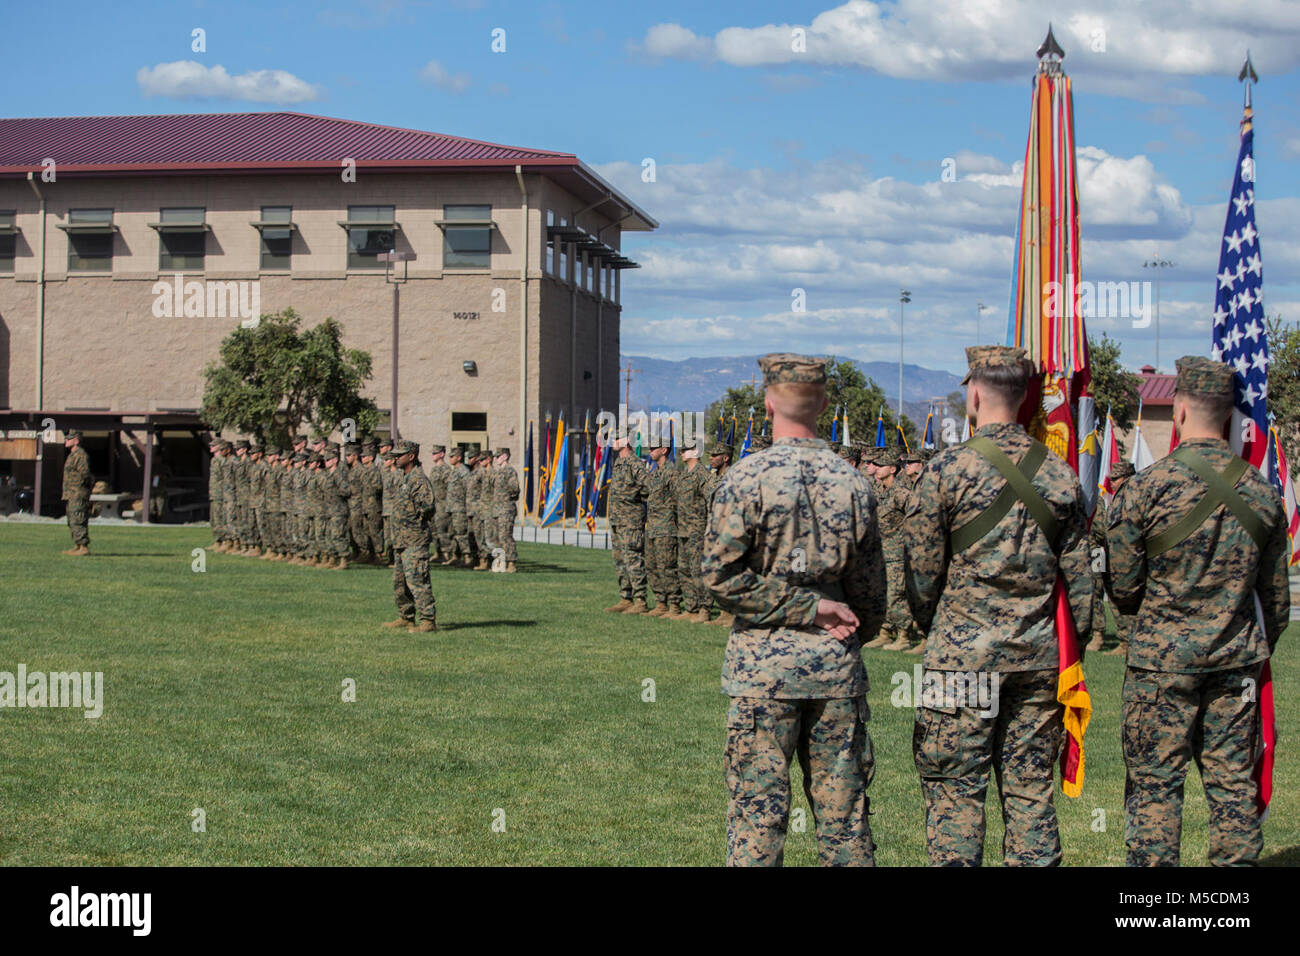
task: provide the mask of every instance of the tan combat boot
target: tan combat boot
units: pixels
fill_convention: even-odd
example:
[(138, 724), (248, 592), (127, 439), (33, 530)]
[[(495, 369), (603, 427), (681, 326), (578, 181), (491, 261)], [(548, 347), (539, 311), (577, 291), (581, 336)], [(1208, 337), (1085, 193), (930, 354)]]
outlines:
[(665, 615), (666, 619), (679, 620), (685, 620), (691, 618), (691, 612), (687, 612), (678, 607), (670, 610), (668, 614)]
[(686, 619), (694, 623), (702, 623), (706, 624), (710, 623), (710, 618), (708, 610), (703, 607), (688, 615)]
[(906, 649), (903, 653), (911, 655), (920, 655), (924, 653), (925, 647), (924, 640)]
[(877, 637), (868, 642), (863, 645), (864, 648), (872, 649), (877, 648), (882, 648), (891, 642), (891, 638), (887, 635), (883, 633), (879, 633)]
[(517, 573), (517, 569), (516, 562), (512, 561), (508, 561), (506, 565), (504, 573)]
[(400, 617), (392, 621), (383, 622), (382, 626), (386, 628), (414, 628), (415, 622)]
[(347, 570), (349, 567), (349, 563), (347, 559), (343, 557), (339, 557), (334, 566), (334, 570)]
[(909, 645), (907, 639), (904, 637), (900, 637), (885, 646), (881, 649), (893, 651), (905, 651)]
[(664, 617), (669, 613), (669, 609), (666, 604), (660, 603), (654, 609), (647, 612), (647, 616), (654, 617)]
[(437, 632), (438, 628), (434, 621), (423, 620), (417, 625), (411, 627), (410, 629), (416, 632), (423, 633), (428, 633)]
[(735, 619), (732, 613), (723, 611), (712, 623), (716, 625), (728, 627), (728, 628), (733, 624)]
[(622, 613), (632, 607), (633, 602), (629, 599), (624, 598), (614, 605), (611, 606), (604, 609), (605, 612), (616, 613)]
[(631, 606), (624, 610), (622, 613), (629, 614), (649, 614), (649, 609), (646, 602), (643, 598), (634, 601)]

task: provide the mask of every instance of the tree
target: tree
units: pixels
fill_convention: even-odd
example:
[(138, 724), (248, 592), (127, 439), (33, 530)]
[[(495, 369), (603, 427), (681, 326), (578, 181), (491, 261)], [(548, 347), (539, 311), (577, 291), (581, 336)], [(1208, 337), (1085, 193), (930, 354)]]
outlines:
[(1141, 376), (1124, 370), (1120, 364), (1120, 345), (1103, 332), (1100, 339), (1089, 337), (1088, 343), (1091, 377), (1091, 389), (1097, 412), (1099, 428), (1104, 428), (1106, 414), (1108, 409), (1118, 429), (1128, 430), (1137, 414)]
[[(844, 411), (847, 407), (851, 439), (871, 445), (875, 442), (877, 416), (883, 411), (887, 440), (893, 442), (895, 415), (887, 406), (883, 390), (871, 380), (851, 361), (836, 361), (832, 359), (827, 370), (828, 407), (818, 418), (818, 433), (829, 439), (833, 420), (838, 411), (842, 430)], [(736, 441), (738, 446), (743, 440), (750, 410), (754, 411), (756, 431), (765, 414), (763, 389), (746, 384), (728, 389), (720, 399), (710, 404), (706, 412), (706, 424), (710, 435), (715, 435), (719, 412), (723, 415), (729, 433), (732, 414), (737, 418)], [(903, 431), (910, 447), (917, 448), (918, 428), (907, 416), (902, 416)]]
[(1300, 327), (1285, 324), (1280, 314), (1266, 319), (1269, 354), (1269, 363), (1267, 368), (1268, 406), (1284, 448), (1289, 450), (1295, 447), (1296, 439), (1300, 437)]
[(214, 430), (229, 429), (284, 444), (305, 423), (311, 423), (318, 434), (330, 434), (346, 419), (354, 420), (356, 436), (371, 432), (380, 418), (374, 401), (360, 396), (360, 388), (372, 375), (372, 358), (367, 351), (342, 347), (342, 326), (330, 317), (307, 331), (299, 331), (301, 317), (291, 308), (278, 313), (263, 315), (255, 328), (238, 327), (221, 343), (220, 362), (209, 363), (204, 372), (206, 382), (201, 411), (202, 420)]

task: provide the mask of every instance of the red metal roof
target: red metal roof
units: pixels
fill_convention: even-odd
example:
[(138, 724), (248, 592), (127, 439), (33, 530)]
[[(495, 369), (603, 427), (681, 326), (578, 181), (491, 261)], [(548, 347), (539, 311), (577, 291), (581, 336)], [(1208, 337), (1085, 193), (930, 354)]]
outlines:
[(0, 169), (17, 172), (40, 171), (43, 159), (54, 158), (60, 171), (109, 171), (173, 169), (299, 167), (309, 164), (338, 165), (345, 157), (364, 163), (415, 165), (460, 165), (538, 163), (577, 164), (574, 154), (513, 147), (440, 134), (291, 112), (0, 119)]
[(309, 173), (339, 169), (343, 159), (351, 159), (367, 171), (445, 170), (468, 167), (543, 170), (585, 201), (615, 207), (609, 215), (622, 219), (624, 231), (653, 230), (659, 224), (571, 153), (513, 147), (441, 134), (292, 112), (241, 113), (0, 119), (0, 177), (41, 173), (43, 160), (54, 159), (58, 175), (105, 176), (201, 173)]
[(1155, 373), (1153, 366), (1144, 366), (1141, 371), (1141, 381), (1139, 387), (1139, 395), (1144, 405), (1153, 406), (1172, 406), (1176, 376), (1172, 374)]

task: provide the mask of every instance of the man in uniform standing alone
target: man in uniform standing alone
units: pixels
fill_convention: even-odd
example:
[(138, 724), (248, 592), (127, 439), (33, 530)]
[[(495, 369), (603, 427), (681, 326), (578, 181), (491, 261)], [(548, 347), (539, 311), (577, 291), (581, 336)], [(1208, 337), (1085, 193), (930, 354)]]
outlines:
[[(991, 769), (995, 772), (1005, 825), (1003, 854), (1006, 865), (1059, 865), (1062, 853), (1053, 795), (1055, 761), (1063, 742), (1063, 708), (1057, 701), (1058, 656), (1053, 595), (1058, 576), (1064, 577), (1081, 644), (1088, 637), (1091, 594), (1087, 521), (1079, 482), (1066, 463), (1028, 435), (1017, 419), (1034, 366), (1021, 348), (982, 346), (968, 348), (967, 408), (975, 417), (972, 439), (941, 452), (925, 470), (909, 505), (905, 551), (905, 580), (915, 620), (927, 637), (923, 660), (928, 681), (942, 681), (947, 693), (918, 700), (912, 747), (926, 805), (926, 834), (931, 865), (977, 866), (982, 863), (985, 827), (984, 804)], [(980, 677), (985, 680), (987, 705), (978, 699)], [(977, 674), (975, 689), (963, 676)]]
[(1112, 595), (1118, 611), (1134, 614), (1123, 691), (1122, 745), (1127, 774), (1125, 792), (1127, 866), (1173, 866), (1179, 863), (1183, 788), (1189, 762), (1198, 764), (1209, 810), (1208, 862), (1212, 865), (1246, 865), (1256, 863), (1264, 845), (1252, 781), (1262, 665), (1268, 660), (1289, 621), (1288, 542), (1283, 506), (1271, 484), (1221, 437), (1234, 406), (1233, 366), (1204, 357), (1178, 358), (1172, 421), (1181, 441), (1177, 449), (1132, 478), (1113, 503), (1107, 537)]
[(383, 625), (389, 627), (406, 627), (419, 632), (436, 632), (436, 609), (429, 576), (430, 515), (434, 505), (431, 485), (418, 461), (419, 445), (411, 441), (399, 440), (392, 448), (398, 479), (394, 484), (390, 503), (394, 554), (393, 590), (400, 617)]
[(72, 429), (65, 432), (65, 446), (69, 451), (64, 463), (62, 497), (66, 502), (66, 511), (73, 547), (62, 552), (67, 555), (85, 556), (90, 554), (88, 529), (89, 509), (89, 498), (94, 482), (87, 453), (81, 446), (81, 431)]
[(776, 353), (758, 360), (764, 375), (766, 411), (772, 420), (772, 448), (738, 462), (724, 477), (713, 496), (704, 547), (703, 577), (719, 604), (736, 615), (723, 663), (722, 690), (730, 697), (725, 764), (730, 797), (727, 834), (729, 865), (781, 865), (790, 808), (790, 762), (797, 751), (816, 825), (819, 862), (823, 865), (874, 865), (867, 792), (874, 770), (860, 641), (874, 634), (885, 614), (885, 577), (873, 496), (862, 476), (836, 455), (816, 433), (817, 417), (827, 405), (825, 360)]

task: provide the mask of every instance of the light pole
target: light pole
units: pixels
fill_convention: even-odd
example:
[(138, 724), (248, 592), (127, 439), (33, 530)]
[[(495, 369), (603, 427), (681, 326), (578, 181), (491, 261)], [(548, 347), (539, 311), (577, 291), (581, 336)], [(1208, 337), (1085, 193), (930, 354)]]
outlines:
[(904, 306), (911, 301), (911, 292), (904, 288), (900, 288), (900, 346), (899, 369), (898, 404), (897, 424), (901, 427), (901, 419), (903, 411), (903, 371), (904, 349)]
[[(416, 258), (414, 253), (391, 250), (387, 253), (381, 253), (376, 256), (377, 260), (385, 262), (385, 281), (392, 285), (393, 295), (392, 301), (391, 392), (390, 437), (395, 440), (401, 437), (398, 429), (399, 353), (399, 286), (407, 280), (407, 262)], [(399, 261), (404, 264), (401, 276), (397, 276), (396, 265)]]
[(977, 305), (977, 326), (976, 345), (984, 344), (982, 339), (981, 326), (982, 312), (989, 308), (989, 307), (981, 301)]
[(1151, 260), (1143, 262), (1143, 268), (1151, 268), (1155, 270), (1156, 284), (1155, 309), (1155, 368), (1159, 371), (1160, 308), (1160, 278), (1162, 269), (1175, 267), (1175, 262), (1161, 259), (1156, 252)]

